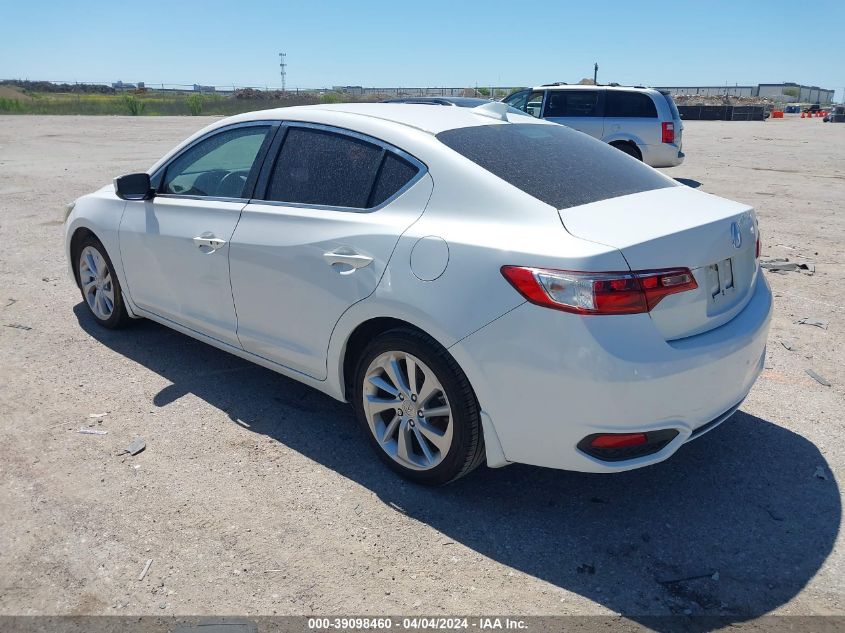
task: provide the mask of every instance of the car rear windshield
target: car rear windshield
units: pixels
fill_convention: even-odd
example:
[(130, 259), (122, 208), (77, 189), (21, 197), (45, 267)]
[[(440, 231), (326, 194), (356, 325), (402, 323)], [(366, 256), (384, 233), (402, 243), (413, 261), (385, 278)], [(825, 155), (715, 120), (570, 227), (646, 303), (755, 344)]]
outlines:
[(675, 182), (611, 146), (561, 125), (515, 124), (491, 124), (448, 130), (435, 135), (441, 142), (513, 186), (558, 209), (567, 208), (625, 195), (674, 186)]

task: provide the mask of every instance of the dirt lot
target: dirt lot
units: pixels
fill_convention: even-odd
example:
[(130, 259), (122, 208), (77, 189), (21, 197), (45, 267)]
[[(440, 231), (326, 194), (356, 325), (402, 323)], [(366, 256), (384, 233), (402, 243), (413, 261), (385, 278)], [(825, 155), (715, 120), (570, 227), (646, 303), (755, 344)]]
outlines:
[[(795, 119), (762, 123), (692, 122), (685, 127), (686, 164), (666, 172), (710, 192), (754, 204), (760, 217), (765, 256), (815, 262), (816, 273), (766, 274), (777, 296), (765, 373), (736, 417), (657, 467), (618, 475), (588, 475), (514, 466), (498, 470), (483, 468), (453, 485), (432, 491), (402, 482), (378, 463), (355, 426), (348, 406), (148, 321), (120, 333), (96, 328), (66, 274), (61, 223), (63, 204), (125, 172), (142, 169), (210, 118), (4, 117), (0, 118), (0, 614), (577, 614), (622, 613), (634, 620), (645, 614), (704, 613), (746, 618), (771, 611), (793, 614), (845, 614), (845, 544), (840, 534), (842, 496), (837, 483), (845, 476), (842, 411), (845, 407), (845, 246), (845, 126)], [(148, 449), (134, 458), (119, 454), (133, 438), (145, 437)], [(805, 317), (826, 321), (827, 329), (795, 323)], [(832, 384), (824, 387), (804, 372), (812, 368)], [(88, 426), (109, 432), (101, 436), (78, 433)], [(148, 559), (154, 560), (144, 580), (137, 580)]]

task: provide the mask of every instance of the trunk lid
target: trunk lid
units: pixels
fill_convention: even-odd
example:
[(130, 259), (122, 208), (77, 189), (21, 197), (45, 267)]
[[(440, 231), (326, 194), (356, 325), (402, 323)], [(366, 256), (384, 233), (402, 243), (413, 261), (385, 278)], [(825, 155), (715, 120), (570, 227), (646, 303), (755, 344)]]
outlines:
[(697, 289), (665, 297), (650, 313), (656, 326), (667, 341), (695, 335), (722, 325), (739, 313), (751, 297), (758, 269), (756, 257), (757, 225), (753, 209), (746, 205), (694, 190), (683, 185), (619, 197), (559, 211), (565, 230), (577, 237), (617, 248), (622, 253), (632, 270), (645, 270), (684, 267), (691, 269), (698, 285)]

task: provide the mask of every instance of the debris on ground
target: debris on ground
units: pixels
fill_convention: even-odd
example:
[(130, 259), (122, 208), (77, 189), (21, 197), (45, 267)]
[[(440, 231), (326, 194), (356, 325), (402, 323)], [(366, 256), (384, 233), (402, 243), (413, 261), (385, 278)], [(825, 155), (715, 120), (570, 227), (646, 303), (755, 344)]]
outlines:
[(87, 428), (80, 428), (77, 432), (83, 434), (100, 435), (104, 435), (108, 434), (108, 430), (103, 430)]
[(145, 442), (143, 438), (136, 438), (131, 442), (126, 450), (129, 454), (133, 456), (143, 451), (146, 446)]
[(764, 260), (760, 262), (761, 268), (774, 271), (790, 271), (798, 269), (798, 264), (794, 262), (791, 262), (787, 259), (774, 259), (772, 260)]
[(812, 275), (815, 271), (815, 264), (811, 263), (804, 263), (792, 262), (787, 258), (779, 258), (770, 260), (762, 260), (760, 263), (761, 268), (768, 270), (772, 272), (785, 273), (791, 271), (804, 271), (808, 274)]
[(817, 466), (817, 467), (814, 473), (814, 477), (820, 479), (824, 480), (828, 480), (828, 476), (823, 466)]
[(12, 298), (8, 298), (8, 303), (3, 307), (9, 307), (13, 305), (13, 304), (17, 302), (17, 299)]
[(788, 340), (780, 340), (781, 344), (786, 350), (790, 351), (794, 351), (795, 347), (794, 348), (794, 343)]
[(5, 328), (6, 327), (23, 330), (27, 331), (32, 330), (32, 327), (17, 323), (11, 323), (9, 324), (5, 324)]
[(108, 413), (92, 413), (87, 416), (90, 418), (95, 419), (102, 418), (108, 415)]
[(831, 387), (831, 383), (826, 379), (811, 369), (806, 369), (805, 372), (820, 384), (827, 387)]
[(804, 324), (812, 326), (818, 327), (825, 330), (828, 328), (828, 322), (824, 321), (806, 317), (794, 322), (797, 324)]
[(148, 559), (143, 569), (138, 578), (138, 581), (142, 581), (145, 577), (149, 570), (152, 564), (153, 560), (154, 559)]

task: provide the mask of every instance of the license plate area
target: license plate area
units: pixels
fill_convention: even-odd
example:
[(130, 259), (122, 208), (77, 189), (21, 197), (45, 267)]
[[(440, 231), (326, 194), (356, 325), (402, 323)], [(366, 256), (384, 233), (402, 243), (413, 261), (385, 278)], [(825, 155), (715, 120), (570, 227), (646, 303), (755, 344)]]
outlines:
[(734, 273), (734, 263), (731, 257), (710, 265), (706, 267), (709, 293), (709, 299), (712, 305), (721, 306), (731, 302), (736, 292)]

